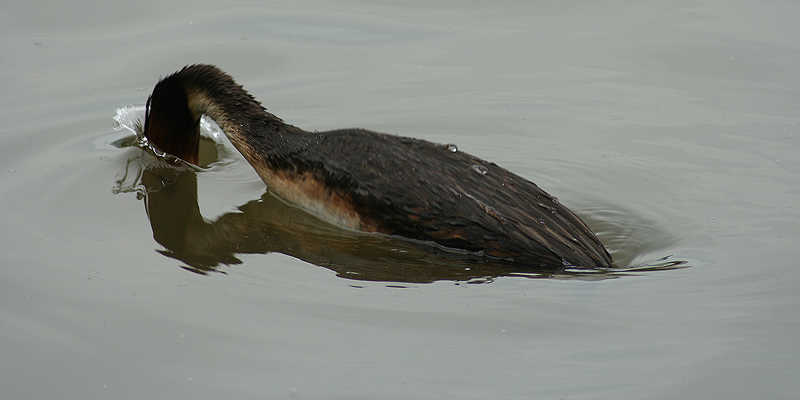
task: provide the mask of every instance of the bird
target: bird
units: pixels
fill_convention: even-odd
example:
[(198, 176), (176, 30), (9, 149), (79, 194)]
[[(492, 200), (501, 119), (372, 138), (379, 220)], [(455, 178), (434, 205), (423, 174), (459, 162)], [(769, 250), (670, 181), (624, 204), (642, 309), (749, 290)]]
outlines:
[(162, 151), (194, 164), (198, 162), (199, 124), (201, 116), (206, 115), (215, 121), (229, 140), (265, 183), (268, 191), (287, 202), (342, 228), (387, 235), (425, 244), (453, 254), (465, 254), (475, 259), (502, 263), (524, 271), (562, 271), (569, 268), (586, 269), (611, 269), (613, 261), (606, 248), (592, 231), (579, 217), (534, 183), (506, 169), (460, 150), (455, 146), (357, 128), (322, 131), (307, 131), (287, 123), (271, 113), (229, 75), (214, 65), (193, 64), (161, 79), (147, 99), (144, 132), (150, 144)]

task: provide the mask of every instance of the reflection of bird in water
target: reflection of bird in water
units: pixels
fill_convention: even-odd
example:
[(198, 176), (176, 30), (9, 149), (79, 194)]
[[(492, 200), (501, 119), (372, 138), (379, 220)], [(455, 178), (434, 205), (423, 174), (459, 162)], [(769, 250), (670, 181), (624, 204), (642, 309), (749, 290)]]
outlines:
[(590, 268), (609, 268), (612, 262), (608, 252), (589, 228), (574, 214), (534, 184), (500, 167), (445, 145), (358, 129), (348, 129), (324, 132), (308, 132), (287, 124), (269, 112), (229, 76), (214, 66), (193, 65), (163, 79), (157, 84), (148, 100), (145, 133), (151, 143), (161, 150), (193, 163), (197, 163), (200, 115), (205, 114), (214, 119), (230, 140), (276, 195), (336, 225), (361, 231), (382, 233), (424, 242), (494, 260), (512, 261), (517, 269), (555, 271), (567, 267)]
[[(408, 283), (424, 283), (442, 280), (467, 281), (474, 283), (490, 281), (495, 277), (520, 274), (506, 266), (489, 263), (467, 263), (450, 253), (445, 258), (427, 248), (398, 238), (342, 229), (321, 221), (316, 217), (269, 194), (238, 207), (236, 212), (225, 213), (212, 222), (203, 218), (197, 200), (197, 175), (193, 170), (154, 163), (145, 169), (140, 176), (144, 191), (145, 204), (155, 240), (165, 247), (159, 253), (186, 263), (183, 269), (202, 274), (217, 271), (220, 264), (233, 265), (241, 263), (240, 254), (282, 253), (332, 270), (340, 277), (357, 280)], [(552, 277), (554, 273), (541, 271), (522, 274), (527, 277)], [(592, 274), (591, 279), (606, 278), (607, 274), (597, 275)]]

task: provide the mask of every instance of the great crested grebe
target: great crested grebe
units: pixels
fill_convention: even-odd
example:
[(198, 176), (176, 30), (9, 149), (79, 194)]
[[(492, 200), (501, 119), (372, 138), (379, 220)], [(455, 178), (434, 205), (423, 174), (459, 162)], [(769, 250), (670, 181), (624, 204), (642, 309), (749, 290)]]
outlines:
[(275, 195), (339, 226), (362, 231), (382, 233), (424, 242), (432, 242), (440, 246), (493, 260), (502, 260), (522, 269), (559, 271), (568, 268), (609, 268), (613, 261), (604, 246), (582, 220), (535, 184), (496, 165), (458, 150), (451, 146), (360, 129), (346, 129), (322, 132), (309, 132), (285, 123), (269, 112), (230, 76), (213, 65), (190, 65), (161, 80), (148, 99), (144, 131), (149, 141), (159, 149), (191, 163), (198, 163), (199, 118), (205, 113), (215, 121)]

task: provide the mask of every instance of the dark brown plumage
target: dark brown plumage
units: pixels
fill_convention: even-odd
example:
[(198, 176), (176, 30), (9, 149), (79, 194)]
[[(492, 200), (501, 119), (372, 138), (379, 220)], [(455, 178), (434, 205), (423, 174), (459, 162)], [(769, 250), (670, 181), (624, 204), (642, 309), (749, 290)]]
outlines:
[(193, 64), (162, 80), (156, 85), (148, 102), (145, 132), (151, 142), (162, 149), (188, 161), (196, 162), (199, 116), (206, 114), (216, 121), (228, 137), (275, 194), (328, 220), (348, 228), (394, 235), (513, 262), (520, 268), (536, 270), (560, 270), (566, 267), (603, 268), (611, 266), (611, 258), (597, 237), (578, 217), (533, 183), (496, 165), (450, 147), (421, 140), (378, 133), (360, 129), (348, 129), (323, 132), (308, 132), (287, 124), (269, 112), (228, 75), (214, 66)]

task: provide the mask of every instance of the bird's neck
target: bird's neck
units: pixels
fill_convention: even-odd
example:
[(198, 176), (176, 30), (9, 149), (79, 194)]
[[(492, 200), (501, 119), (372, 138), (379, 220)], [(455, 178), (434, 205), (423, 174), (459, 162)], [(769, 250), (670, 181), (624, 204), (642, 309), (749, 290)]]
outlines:
[(285, 123), (278, 117), (270, 113), (256, 100), (237, 84), (225, 91), (191, 87), (187, 87), (187, 106), (194, 118), (199, 122), (199, 117), (205, 114), (216, 122), (231, 142), (253, 166), (272, 164), (274, 160), (280, 158), (296, 149), (303, 144), (308, 133), (296, 127)]
[(215, 67), (202, 65), (188, 66), (158, 82), (150, 97), (145, 125), (145, 133), (149, 140), (160, 149), (195, 164), (198, 158), (199, 126), (200, 117), (205, 114), (215, 121), (238, 150), (254, 165), (261, 164), (300, 145), (305, 132), (284, 122), (270, 113), (252, 96), (229, 76)]

